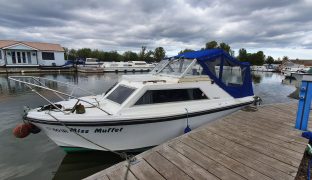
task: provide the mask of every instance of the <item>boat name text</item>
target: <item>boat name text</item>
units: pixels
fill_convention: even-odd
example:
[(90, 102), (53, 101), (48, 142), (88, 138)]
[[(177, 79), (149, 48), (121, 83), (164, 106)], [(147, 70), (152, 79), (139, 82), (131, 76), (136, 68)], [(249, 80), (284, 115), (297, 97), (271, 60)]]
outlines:
[[(83, 134), (82, 133), (86, 134), (87, 133), (92, 132), (92, 130), (86, 129), (74, 128), (70, 128), (70, 130), (63, 128), (56, 128), (46, 127), (47, 130), (52, 131), (59, 133), (67, 133), (72, 132), (79, 133)], [(93, 130), (93, 133), (117, 133), (122, 131), (123, 129), (123, 127), (119, 128), (97, 128)]]

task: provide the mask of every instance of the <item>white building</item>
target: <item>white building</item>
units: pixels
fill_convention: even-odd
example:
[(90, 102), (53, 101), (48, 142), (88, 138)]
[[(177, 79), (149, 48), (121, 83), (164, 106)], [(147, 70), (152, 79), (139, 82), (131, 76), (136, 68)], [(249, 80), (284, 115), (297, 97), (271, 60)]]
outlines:
[(14, 67), (33, 66), (60, 66), (65, 64), (64, 53), (64, 49), (58, 44), (32, 42), (16, 41), (10, 40), (0, 40), (0, 66)]

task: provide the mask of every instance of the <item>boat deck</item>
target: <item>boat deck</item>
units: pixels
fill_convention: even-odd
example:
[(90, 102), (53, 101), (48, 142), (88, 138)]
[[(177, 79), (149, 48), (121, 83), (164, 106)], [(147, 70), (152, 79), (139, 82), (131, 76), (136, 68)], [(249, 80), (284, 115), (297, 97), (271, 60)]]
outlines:
[(247, 179), (257, 179), (261, 180), (270, 179), (278, 179), (282, 180), (295, 179), (300, 164), (308, 141), (301, 137), (301, 132), (294, 127), (296, 116), (297, 103), (278, 104), (262, 106), (256, 112), (240, 111), (208, 124), (147, 151), (136, 156), (137, 160), (133, 163), (127, 172), (128, 162), (124, 161), (89, 177), (86, 179), (125, 179), (126, 171), (127, 173), (127, 179), (175, 179), (179, 180), (186, 179), (220, 179), (224, 180)]

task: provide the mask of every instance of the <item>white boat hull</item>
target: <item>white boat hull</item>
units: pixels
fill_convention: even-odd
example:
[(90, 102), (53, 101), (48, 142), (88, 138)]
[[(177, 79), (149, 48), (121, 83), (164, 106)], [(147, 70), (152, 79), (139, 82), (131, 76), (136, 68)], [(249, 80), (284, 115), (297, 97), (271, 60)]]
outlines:
[(146, 71), (150, 71), (154, 68), (152, 67), (104, 67), (103, 70), (105, 72), (131, 72)]
[[(158, 145), (171, 139), (183, 134), (187, 124), (186, 117), (174, 120), (167, 120), (151, 123), (143, 123), (126, 125), (104, 126), (106, 125), (90, 126), (69, 126), (72, 130), (93, 142), (111, 150), (118, 151), (126, 151), (140, 149)], [(70, 148), (77, 148), (79, 147), (96, 150), (106, 150), (92, 143), (91, 143), (74, 133), (69, 131), (69, 129), (61, 125), (54, 125), (35, 122), (32, 122), (46, 133), (48, 137), (54, 141), (58, 146)], [(192, 130), (204, 124), (239, 110), (242, 106), (224, 110), (192, 117), (189, 118), (189, 125)]]

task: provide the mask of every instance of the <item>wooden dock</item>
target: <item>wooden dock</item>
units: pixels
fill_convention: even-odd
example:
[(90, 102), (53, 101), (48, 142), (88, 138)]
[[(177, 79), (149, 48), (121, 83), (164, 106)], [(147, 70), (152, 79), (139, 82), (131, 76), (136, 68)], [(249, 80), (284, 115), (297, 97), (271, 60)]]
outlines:
[(178, 180), (189, 179), (220, 179), (224, 180), (247, 179), (258, 180), (275, 179), (284, 180), (295, 179), (308, 140), (301, 137), (301, 132), (294, 128), (296, 116), (297, 103), (261, 106), (256, 112), (239, 111), (221, 119), (208, 124), (147, 151), (136, 156), (136, 162), (132, 163), (127, 174), (127, 178), (125, 178), (128, 165), (126, 161), (117, 164), (109, 168), (95, 174), (87, 178), (88, 180), (95, 179), (107, 179), (111, 180), (124, 179), (174, 179)]

